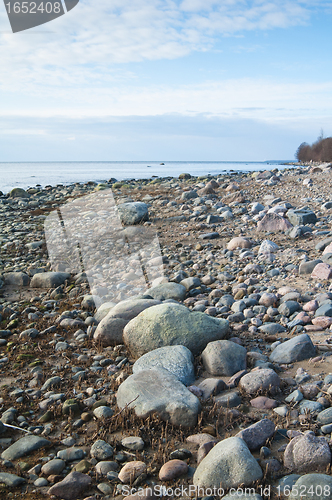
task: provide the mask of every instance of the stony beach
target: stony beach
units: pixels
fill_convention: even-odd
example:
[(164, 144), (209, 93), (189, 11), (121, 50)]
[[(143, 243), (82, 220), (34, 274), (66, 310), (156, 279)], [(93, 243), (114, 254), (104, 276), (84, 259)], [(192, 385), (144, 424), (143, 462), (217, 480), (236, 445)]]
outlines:
[[(246, 487), (248, 499), (283, 498), (313, 500), (332, 498), (332, 198), (331, 193), (332, 165), (323, 164), (260, 172), (198, 177), (189, 175), (118, 182), (112, 178), (108, 182), (16, 189), (0, 198), (0, 498), (89, 500), (209, 497), (239, 498)], [(110, 244), (103, 241), (102, 232), (109, 225), (103, 200), (102, 227), (95, 228), (96, 242), (90, 230), (83, 233), (95, 215), (90, 204), (111, 190), (120, 220), (119, 232), (126, 227), (126, 241), (145, 234), (142, 275), (133, 256), (125, 260), (117, 231)], [(60, 232), (51, 234), (58, 244), (50, 248), (45, 238), (46, 219), (61, 229), (65, 207), (79, 207), (82, 212), (79, 231), (86, 247), (79, 257)], [(79, 267), (86, 257), (87, 247), (94, 272), (91, 278)], [(150, 287), (140, 290), (143, 274)]]

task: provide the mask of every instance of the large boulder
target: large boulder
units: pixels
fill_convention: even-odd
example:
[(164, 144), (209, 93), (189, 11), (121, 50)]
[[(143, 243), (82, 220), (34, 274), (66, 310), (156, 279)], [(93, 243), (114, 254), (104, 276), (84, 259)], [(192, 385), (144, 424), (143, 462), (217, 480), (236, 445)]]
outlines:
[[(285, 491), (291, 491), (291, 495), (286, 497), (290, 500), (326, 500), (331, 498), (332, 488), (332, 477), (326, 474), (312, 473), (301, 476), (294, 485)], [(281, 494), (283, 491), (281, 488)]]
[(159, 415), (162, 420), (169, 422), (173, 425), (177, 426), (190, 427), (195, 426), (197, 422), (197, 417), (200, 410), (200, 404), (198, 398), (191, 393), (173, 374), (162, 368), (143, 370), (130, 376), (119, 386), (117, 394), (117, 403), (120, 409), (125, 407), (134, 408), (137, 416), (142, 418), (146, 418), (150, 415), (155, 413)]
[(123, 342), (123, 331), (128, 322), (134, 318), (143, 311), (148, 308), (160, 304), (160, 301), (148, 299), (128, 299), (130, 300), (123, 301), (112, 307), (108, 314), (104, 317), (98, 325), (94, 334), (94, 340), (101, 343), (104, 346), (112, 346), (124, 343)]
[(214, 318), (204, 313), (198, 312), (191, 312), (183, 305), (171, 303), (165, 303), (148, 308), (140, 313), (137, 317), (133, 319), (125, 326), (123, 334), (123, 340), (133, 356), (137, 358), (148, 352), (163, 346), (178, 345), (182, 345), (188, 348), (195, 355), (199, 355), (209, 342), (223, 339), (228, 331), (229, 325), (228, 321), (222, 319)]
[(318, 220), (314, 212), (308, 209), (303, 208), (301, 209), (292, 209), (287, 211), (287, 217), (292, 224), (292, 225), (296, 226), (298, 225), (315, 224)]
[(247, 486), (262, 478), (263, 473), (255, 458), (251, 454), (244, 440), (237, 437), (231, 437), (218, 443), (199, 464), (194, 474), (193, 482), (196, 487), (205, 489), (210, 488), (220, 488), (221, 485), (223, 489), (236, 488), (240, 486)]
[(64, 283), (68, 279), (70, 278), (70, 274), (63, 272), (46, 272), (40, 273), (35, 274), (31, 280), (30, 286), (33, 288), (56, 288)]
[(289, 442), (284, 453), (284, 466), (289, 469), (295, 472), (302, 473), (313, 471), (325, 471), (331, 462), (331, 453), (329, 445), (325, 438), (321, 436), (315, 436), (315, 433), (311, 431), (306, 431), (302, 436), (302, 434), (295, 437)]
[(316, 351), (314, 346), (308, 334), (302, 334), (291, 339), (279, 345), (275, 348), (270, 356), (270, 361), (278, 363), (285, 363), (287, 364), (306, 359), (315, 356)]
[(184, 346), (177, 345), (175, 346), (167, 346), (156, 349), (145, 354), (135, 362), (132, 369), (134, 374), (143, 370), (156, 368), (157, 369), (161, 367), (173, 374), (176, 378), (186, 386), (193, 384), (195, 380), (194, 365), (193, 366), (194, 359), (190, 350)]
[(6, 450), (2, 452), (1, 457), (4, 460), (14, 460), (29, 454), (41, 448), (48, 447), (51, 443), (43, 437), (32, 435), (27, 435), (17, 441), (8, 447)]
[(202, 353), (202, 359), (204, 367), (210, 374), (217, 376), (231, 376), (240, 371), (246, 369), (246, 358), (247, 352), (245, 348), (233, 342), (225, 340), (217, 340), (219, 341), (210, 342), (206, 347)]
[(242, 389), (249, 395), (254, 394), (261, 391), (270, 391), (272, 394), (277, 392), (280, 386), (280, 379), (276, 372), (268, 367), (263, 369), (256, 369), (245, 375), (240, 379), (239, 386)]
[(24, 286), (28, 286), (30, 282), (30, 278), (29, 277), (26, 273), (22, 272), (9, 272), (3, 274), (4, 283), (7, 285)]
[(10, 191), (9, 196), (12, 198), (30, 198), (30, 194), (28, 192), (21, 188), (15, 188)]
[(148, 215), (148, 205), (142, 202), (129, 202), (123, 203), (118, 205), (118, 210), (120, 217), (121, 222), (125, 225), (134, 225), (140, 223), (144, 221), (148, 221), (149, 216)]
[(262, 220), (258, 222), (257, 227), (258, 232), (274, 232), (285, 231), (293, 226), (288, 220), (275, 213), (269, 213), (264, 216)]

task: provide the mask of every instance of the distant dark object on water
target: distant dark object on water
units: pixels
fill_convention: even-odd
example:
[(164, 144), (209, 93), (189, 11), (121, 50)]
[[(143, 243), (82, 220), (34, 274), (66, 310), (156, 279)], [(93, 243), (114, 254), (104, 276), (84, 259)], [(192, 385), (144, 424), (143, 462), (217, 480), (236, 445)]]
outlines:
[(153, 178), (158, 178), (160, 176), (154, 175), (150, 176)]
[(160, 165), (166, 165), (164, 163), (160, 163)]
[(152, 167), (148, 165), (147, 168), (151, 168)]

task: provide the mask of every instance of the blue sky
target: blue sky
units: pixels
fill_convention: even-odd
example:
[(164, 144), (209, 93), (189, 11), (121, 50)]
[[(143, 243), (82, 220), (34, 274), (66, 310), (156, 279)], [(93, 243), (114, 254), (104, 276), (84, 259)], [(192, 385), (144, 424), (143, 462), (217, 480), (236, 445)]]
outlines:
[(306, 1), (292, 0), (218, 0), (81, 0), (75, 9), (50, 23), (21, 33), (11, 34), (4, 6), (0, 4), (0, 161), (131, 160), (252, 160), (293, 159), (296, 148), (302, 141), (313, 142), (323, 129), (325, 136), (332, 135), (332, 99), (331, 36), (332, 2), (316, 0)]

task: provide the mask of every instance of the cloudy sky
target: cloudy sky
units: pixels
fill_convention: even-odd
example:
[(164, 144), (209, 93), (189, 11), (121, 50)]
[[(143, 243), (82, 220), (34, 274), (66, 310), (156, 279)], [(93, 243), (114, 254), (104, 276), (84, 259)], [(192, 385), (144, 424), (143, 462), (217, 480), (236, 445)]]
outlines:
[(311, 0), (81, 0), (79, 4), (67, 14), (45, 25), (20, 33), (12, 34), (3, 2), (0, 10), (0, 161), (131, 160), (252, 160), (293, 159), (296, 148), (302, 141), (313, 142), (323, 129), (325, 136), (332, 135), (332, 72), (331, 41), (332, 1)]

